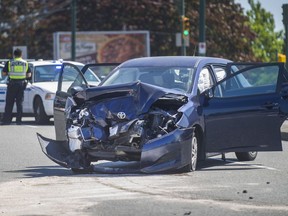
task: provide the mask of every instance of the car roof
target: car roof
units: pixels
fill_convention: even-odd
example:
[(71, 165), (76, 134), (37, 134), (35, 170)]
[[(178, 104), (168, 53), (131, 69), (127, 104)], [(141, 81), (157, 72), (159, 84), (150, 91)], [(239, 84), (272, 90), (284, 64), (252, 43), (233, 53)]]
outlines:
[(231, 62), (230, 60), (221, 58), (212, 57), (192, 56), (157, 56), (153, 57), (145, 57), (132, 59), (122, 63), (119, 67), (131, 67), (138, 66), (136, 67), (143, 66), (174, 66), (178, 67), (185, 66), (193, 67), (201, 62), (201, 64), (216, 63), (221, 63), (226, 64), (227, 62)]
[(38, 60), (36, 61), (30, 61), (29, 64), (35, 66), (51, 65), (62, 65), (63, 62), (68, 62), (72, 64), (84, 66), (85, 65), (79, 62), (71, 61), (55, 60)]

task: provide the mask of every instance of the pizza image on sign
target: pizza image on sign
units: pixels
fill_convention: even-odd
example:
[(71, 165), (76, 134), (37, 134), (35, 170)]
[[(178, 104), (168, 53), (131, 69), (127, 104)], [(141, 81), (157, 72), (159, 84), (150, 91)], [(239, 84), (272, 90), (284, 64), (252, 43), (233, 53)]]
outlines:
[(99, 48), (98, 55), (98, 62), (104, 63), (113, 62), (122, 62), (129, 59), (143, 56), (143, 53), (147, 52), (146, 51), (143, 42), (139, 41), (139, 40), (127, 35), (123, 35), (115, 37), (114, 37), (106, 41), (100, 49)]

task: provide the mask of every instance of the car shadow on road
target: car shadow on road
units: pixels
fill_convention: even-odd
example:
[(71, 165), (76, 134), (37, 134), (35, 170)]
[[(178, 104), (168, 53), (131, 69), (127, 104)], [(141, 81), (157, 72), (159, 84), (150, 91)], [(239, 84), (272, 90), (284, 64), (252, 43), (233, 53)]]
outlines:
[(40, 126), (54, 126), (54, 121), (50, 121), (46, 123), (40, 124), (38, 124), (33, 121), (23, 121), (22, 124), (23, 125)]
[(54, 121), (50, 121), (46, 123), (41, 124), (37, 124), (35, 121), (29, 120), (22, 120), (21, 125), (17, 125), (16, 122), (12, 121), (10, 125), (16, 125), (21, 127), (22, 126), (52, 126), (54, 125)]
[[(176, 171), (162, 172), (150, 174), (144, 173), (137, 169), (137, 163), (132, 163), (127, 167), (125, 167), (125, 163), (110, 162), (106, 162), (94, 166), (94, 168), (88, 172), (74, 172), (70, 169), (64, 168), (60, 166), (37, 166), (27, 167), (26, 169), (9, 171), (3, 171), (9, 173), (21, 173), (24, 178), (34, 178), (54, 176), (59, 176), (84, 177), (89, 177), (93, 176), (100, 177), (135, 176), (159, 175), (184, 174), (189, 174)], [(229, 159), (225, 161), (220, 159), (215, 159), (211, 158), (204, 161), (200, 161), (197, 168), (196, 172), (222, 171), (241, 170), (249, 170), (262, 169), (260, 164), (239, 163), (238, 160)]]
[(24, 178), (33, 178), (49, 176), (66, 176), (73, 175), (72, 171), (56, 165), (54, 166), (38, 166), (28, 167), (25, 169), (20, 170), (4, 171), (2, 172), (9, 173), (20, 173), (22, 174)]

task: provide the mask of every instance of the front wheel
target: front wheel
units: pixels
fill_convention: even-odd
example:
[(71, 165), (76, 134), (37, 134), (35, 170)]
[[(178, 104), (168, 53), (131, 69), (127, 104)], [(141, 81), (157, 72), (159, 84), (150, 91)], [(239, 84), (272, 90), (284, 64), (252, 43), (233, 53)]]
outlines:
[(238, 160), (241, 161), (252, 161), (256, 159), (257, 155), (258, 152), (254, 151), (252, 152), (235, 152), (235, 154)]
[(77, 168), (71, 168), (71, 170), (73, 173), (74, 174), (88, 174), (93, 173), (93, 169), (89, 167), (90, 168), (81, 168), (83, 169)]
[(186, 172), (191, 172), (195, 171), (197, 167), (198, 153), (198, 140), (196, 134), (195, 136), (195, 132), (193, 132), (193, 134), (191, 142), (191, 149), (190, 160), (189, 164), (184, 167), (183, 166), (183, 171)]
[(81, 151), (77, 150), (72, 155), (73, 160), (75, 160), (73, 164), (74, 168), (73, 166), (71, 169), (74, 174), (79, 174), (92, 173), (93, 171), (93, 169), (91, 165), (91, 161), (88, 159), (86, 154)]

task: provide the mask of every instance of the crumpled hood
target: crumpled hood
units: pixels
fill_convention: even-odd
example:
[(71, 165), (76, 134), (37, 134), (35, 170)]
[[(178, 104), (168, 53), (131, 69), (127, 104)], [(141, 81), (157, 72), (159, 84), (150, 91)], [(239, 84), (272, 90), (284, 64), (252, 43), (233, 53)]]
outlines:
[[(160, 98), (164, 96), (168, 98), (179, 98), (179, 100), (183, 100), (187, 96), (185, 94), (179, 91), (171, 89), (167, 89), (144, 83), (140, 82), (134, 82), (134, 83), (106, 86), (100, 86), (93, 88), (89, 88), (84, 91), (78, 92), (75, 96), (76, 99), (96, 102), (99, 101), (99, 104), (104, 103), (110, 103), (109, 107), (115, 110), (118, 106), (119, 110), (123, 105), (127, 110), (127, 105), (133, 103), (133, 107), (128, 107), (128, 109), (134, 109), (138, 111), (137, 115), (147, 112), (153, 103)], [(124, 104), (129, 101), (131, 103)]]

